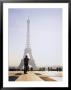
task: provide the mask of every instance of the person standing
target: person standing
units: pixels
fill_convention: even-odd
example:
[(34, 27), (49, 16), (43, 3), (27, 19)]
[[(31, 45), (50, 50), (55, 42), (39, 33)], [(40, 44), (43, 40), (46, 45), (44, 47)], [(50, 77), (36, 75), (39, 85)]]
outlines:
[(26, 55), (24, 59), (24, 74), (27, 74), (27, 72), (29, 68), (28, 64), (29, 60), (28, 56)]

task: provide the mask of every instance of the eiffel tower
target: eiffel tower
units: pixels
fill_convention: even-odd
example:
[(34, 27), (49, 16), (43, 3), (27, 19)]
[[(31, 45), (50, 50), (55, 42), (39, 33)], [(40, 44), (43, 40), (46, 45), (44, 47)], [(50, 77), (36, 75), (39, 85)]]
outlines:
[(24, 59), (26, 55), (29, 55), (30, 59), (29, 57), (29, 66), (30, 66), (34, 69), (32, 70), (36, 70), (36, 66), (32, 55), (32, 51), (30, 45), (30, 31), (29, 27), (30, 25), (30, 21), (28, 17), (27, 24), (27, 34), (26, 47), (24, 51), (24, 55), (22, 60), (21, 61), (20, 65), (19, 66), (20, 69), (23, 68), (24, 64)]

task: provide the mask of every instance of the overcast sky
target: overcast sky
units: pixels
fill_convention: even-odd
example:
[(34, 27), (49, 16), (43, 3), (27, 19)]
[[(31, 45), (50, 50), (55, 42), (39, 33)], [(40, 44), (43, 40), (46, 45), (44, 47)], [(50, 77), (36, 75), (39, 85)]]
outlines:
[(8, 31), (9, 41), (8, 39), (9, 43), (9, 66), (18, 66), (20, 64), (21, 60), (22, 59), (24, 54), (24, 50), (26, 46), (27, 26), (27, 20), (29, 16), (30, 22), (30, 40), (32, 52), (33, 57), (36, 64), (37, 65), (41, 66), (48, 65), (46, 66), (51, 65), (61, 65), (62, 63), (62, 9), (60, 8), (43, 8), (45, 9), (41, 8), (29, 8), (21, 9), (17, 8), (19, 9), (9, 9), (8, 12)]

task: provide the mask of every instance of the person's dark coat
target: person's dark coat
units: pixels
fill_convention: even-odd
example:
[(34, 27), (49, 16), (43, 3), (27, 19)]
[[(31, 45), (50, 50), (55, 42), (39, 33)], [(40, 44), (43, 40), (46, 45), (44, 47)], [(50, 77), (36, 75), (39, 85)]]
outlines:
[(26, 56), (24, 59), (24, 65), (27, 66), (28, 66), (28, 62), (29, 60)]

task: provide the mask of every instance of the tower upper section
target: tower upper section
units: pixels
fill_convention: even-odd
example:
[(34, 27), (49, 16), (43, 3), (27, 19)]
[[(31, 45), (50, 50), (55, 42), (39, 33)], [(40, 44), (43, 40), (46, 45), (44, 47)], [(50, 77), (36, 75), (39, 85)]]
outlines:
[(30, 21), (28, 17), (27, 22), (27, 43), (26, 41), (27, 45), (27, 48), (31, 47), (30, 46)]

